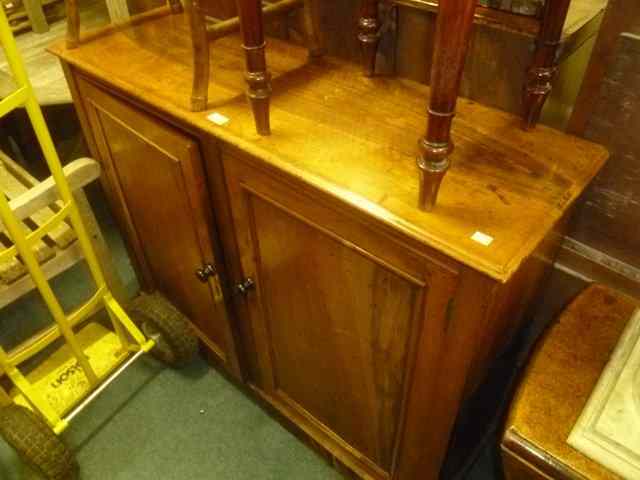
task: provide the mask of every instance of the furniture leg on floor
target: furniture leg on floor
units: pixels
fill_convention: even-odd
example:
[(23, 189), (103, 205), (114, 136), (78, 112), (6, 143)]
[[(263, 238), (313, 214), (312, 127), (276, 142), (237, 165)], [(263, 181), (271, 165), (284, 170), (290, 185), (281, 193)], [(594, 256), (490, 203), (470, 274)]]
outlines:
[(378, 12), (378, 0), (363, 0), (361, 8), (361, 15), (358, 24), (358, 28), (359, 32), (358, 37), (361, 46), (363, 66), (365, 75), (369, 76), (373, 76), (375, 72), (376, 55), (380, 38), (379, 31), (381, 24)]
[(303, 20), (310, 58), (320, 57), (325, 50), (320, 28), (318, 0), (281, 0), (277, 2), (262, 2), (258, 0), (236, 0), (238, 16), (207, 24), (206, 17), (213, 18), (216, 5), (209, 5), (210, 0), (191, 0), (190, 16), (194, 61), (194, 73), (191, 105), (192, 111), (206, 111), (208, 96), (210, 43), (225, 36), (241, 30), (247, 65), (246, 72), (246, 79), (248, 86), (248, 98), (254, 113), (258, 134), (265, 135), (270, 134), (269, 113), (269, 99), (271, 91), (270, 78), (265, 58), (264, 22), (278, 16), (284, 15), (299, 7), (303, 7)]
[(426, 134), (419, 142), (419, 152), (418, 165), (421, 177), (420, 181), (419, 208), (429, 211), (434, 207), (442, 180), (450, 165), (449, 157), (453, 149), (450, 133), (471, 32), (476, 5), (476, 0), (448, 0), (440, 5), (437, 18), (434, 53), (431, 74), (431, 94), (428, 112), (428, 122)]
[(552, 89), (552, 82), (557, 71), (556, 58), (561, 39), (564, 23), (572, 0), (547, 0), (541, 25), (541, 30), (536, 42), (536, 48), (531, 66), (528, 71), (523, 100), (524, 112), (523, 116), (524, 122), (523, 127), (528, 130), (534, 127), (538, 121), (543, 106)]
[(253, 111), (257, 132), (261, 135), (269, 135), (271, 131), (270, 126), (269, 109), (271, 90), (271, 76), (266, 64), (265, 51), (266, 44), (264, 39), (262, 10), (260, 0), (237, 0), (237, 5), (240, 21), (246, 60), (246, 71), (245, 78), (248, 86), (247, 95)]

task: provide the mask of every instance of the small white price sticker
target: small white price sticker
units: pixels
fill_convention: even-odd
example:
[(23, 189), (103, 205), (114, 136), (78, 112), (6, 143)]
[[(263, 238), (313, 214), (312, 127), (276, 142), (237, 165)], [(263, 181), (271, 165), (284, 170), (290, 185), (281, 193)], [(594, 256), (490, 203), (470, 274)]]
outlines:
[(477, 231), (471, 236), (472, 240), (473, 240), (485, 246), (488, 246), (493, 242), (494, 238), (490, 236), (479, 231)]
[(217, 112), (215, 112), (207, 116), (209, 120), (217, 125), (221, 126), (226, 124), (230, 121), (229, 118)]

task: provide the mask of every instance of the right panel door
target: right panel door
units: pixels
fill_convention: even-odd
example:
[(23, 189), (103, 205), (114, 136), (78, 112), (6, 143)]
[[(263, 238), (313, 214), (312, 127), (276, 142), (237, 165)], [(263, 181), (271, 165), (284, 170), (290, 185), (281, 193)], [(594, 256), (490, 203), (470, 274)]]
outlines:
[(405, 400), (415, 356), (416, 342), (427, 316), (428, 297), (452, 297), (457, 278), (455, 273), (419, 255), (389, 235), (368, 226), (358, 214), (341, 208), (337, 203), (319, 201), (319, 197), (272, 175), (260, 172), (241, 159), (224, 155), (224, 165), (241, 268), (245, 278), (251, 278), (256, 286), (244, 295), (253, 339), (258, 376), (253, 381), (266, 399), (352, 468), (378, 478), (388, 478), (393, 472), (395, 453), (401, 433)]

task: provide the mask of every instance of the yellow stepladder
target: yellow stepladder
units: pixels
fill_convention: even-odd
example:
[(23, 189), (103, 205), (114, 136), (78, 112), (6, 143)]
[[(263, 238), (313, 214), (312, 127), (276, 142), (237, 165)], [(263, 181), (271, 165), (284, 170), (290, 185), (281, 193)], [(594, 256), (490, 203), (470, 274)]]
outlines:
[[(58, 437), (71, 420), (142, 354), (150, 352), (166, 363), (177, 366), (186, 362), (197, 352), (198, 343), (185, 318), (160, 294), (144, 295), (135, 299), (125, 312), (110, 291), (66, 177), (19, 53), (4, 10), (0, 7), (0, 41), (17, 86), (15, 91), (0, 101), (0, 118), (17, 108), (25, 108), (50, 170), (59, 202), (58, 211), (35, 231), (27, 230), (13, 207), (19, 204), (24, 212), (29, 203), (42, 207), (33, 191), (23, 194), (29, 201), (19, 198), (10, 201), (0, 191), (0, 217), (13, 246), (0, 252), (0, 263), (20, 257), (56, 323), (10, 351), (0, 348), (0, 372), (10, 380), (14, 388), (7, 392), (0, 385), (0, 433), (28, 465), (46, 478), (56, 480), (71, 480), (77, 476), (77, 465), (71, 452)], [(95, 294), (85, 303), (67, 315), (56, 297), (34, 251), (35, 244), (66, 220), (72, 227), (96, 288)], [(26, 376), (17, 367), (44, 350), (61, 337), (65, 343)], [(101, 307), (106, 308), (113, 330), (104, 327), (101, 323), (88, 321), (90, 316)]]

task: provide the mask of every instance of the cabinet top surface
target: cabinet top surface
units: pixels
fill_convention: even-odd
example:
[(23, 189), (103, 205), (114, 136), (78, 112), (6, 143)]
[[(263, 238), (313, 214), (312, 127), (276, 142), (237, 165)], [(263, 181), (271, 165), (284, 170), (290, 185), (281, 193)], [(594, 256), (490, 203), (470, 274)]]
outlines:
[[(208, 133), (251, 154), (279, 170), (287, 172), (336, 197), (402, 233), (500, 281), (507, 281), (525, 258), (531, 254), (600, 168), (608, 156), (605, 148), (545, 127), (526, 133), (519, 128), (520, 118), (460, 98), (452, 134), (455, 147), (450, 171), (444, 180), (435, 210), (429, 213), (418, 210), (417, 140), (424, 131), (429, 87), (396, 78), (365, 78), (357, 66), (328, 56), (315, 64), (308, 63), (306, 49), (275, 39), (268, 40), (267, 59), (274, 79), (271, 109), (272, 136), (260, 137), (255, 132), (252, 114), (244, 96), (244, 55), (237, 35), (216, 41), (211, 52), (212, 80), (209, 87), (209, 109), (204, 112), (189, 112), (192, 54), (187, 21), (183, 15), (168, 15), (108, 33), (69, 51), (60, 41), (49, 49), (68, 63), (105, 84), (196, 130)], [(206, 118), (216, 111), (230, 120), (221, 127)], [(488, 246), (473, 239), (477, 231), (494, 239)]]

